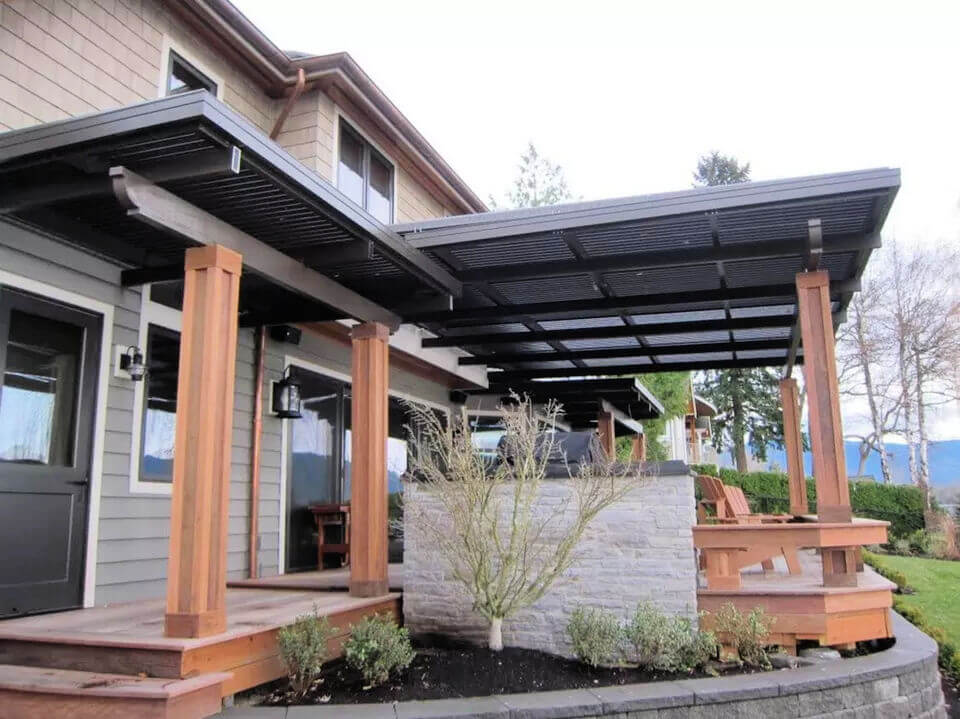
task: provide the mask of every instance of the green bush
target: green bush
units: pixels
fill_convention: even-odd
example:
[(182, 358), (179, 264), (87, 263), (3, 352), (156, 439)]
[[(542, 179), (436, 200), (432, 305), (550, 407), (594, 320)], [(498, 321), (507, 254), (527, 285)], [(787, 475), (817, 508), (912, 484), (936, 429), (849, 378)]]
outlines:
[[(850, 482), (851, 505), (855, 515), (887, 521), (891, 523), (889, 534), (891, 538), (902, 537), (924, 527), (924, 498), (922, 492), (912, 485), (888, 484), (866, 481)], [(753, 510), (759, 512), (787, 512), (789, 508), (788, 476), (781, 472), (759, 472), (741, 473), (729, 468), (719, 468), (715, 465), (694, 465), (694, 471), (720, 477), (726, 484), (741, 487), (751, 504)], [(816, 502), (815, 481), (807, 478), (807, 497), (811, 513), (815, 512)]]
[(770, 661), (766, 651), (772, 620), (766, 616), (761, 608), (756, 607), (747, 614), (741, 613), (731, 602), (723, 605), (713, 616), (715, 632), (725, 644), (731, 645), (738, 653), (741, 661), (752, 666), (770, 668)]
[(336, 633), (326, 616), (321, 616), (315, 607), (314, 613), (298, 617), (294, 623), (277, 631), (277, 641), (280, 657), (287, 672), (292, 690), (299, 697), (304, 696), (319, 678), (321, 668), (327, 657), (327, 643)]
[(371, 617), (364, 617), (358, 624), (351, 626), (350, 635), (344, 645), (344, 655), (348, 664), (359, 671), (370, 686), (376, 686), (386, 681), (392, 673), (397, 672), (409, 666), (416, 654), (411, 644), (407, 630), (398, 626), (392, 618), (386, 615), (376, 615)]
[(600, 609), (577, 607), (571, 615), (566, 629), (572, 644), (573, 652), (578, 659), (591, 666), (610, 666), (619, 663), (621, 658), (621, 642), (623, 635), (622, 628), (614, 616)]
[(713, 633), (695, 631), (686, 617), (669, 617), (662, 613), (651, 602), (641, 602), (623, 630), (623, 636), (633, 647), (633, 658), (639, 666), (670, 672), (684, 671), (690, 672), (703, 665), (716, 654), (717, 646)]
[(918, 555), (930, 556), (932, 548), (932, 538), (930, 534), (923, 529), (919, 529), (910, 533), (907, 537), (911, 553)]

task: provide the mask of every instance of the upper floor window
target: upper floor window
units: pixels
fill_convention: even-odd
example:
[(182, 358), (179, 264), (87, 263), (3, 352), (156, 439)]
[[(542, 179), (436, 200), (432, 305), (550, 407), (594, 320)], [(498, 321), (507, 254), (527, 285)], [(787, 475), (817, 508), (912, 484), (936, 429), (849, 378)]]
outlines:
[(196, 67), (172, 50), (169, 53), (169, 61), (167, 75), (166, 94), (171, 95), (201, 89), (206, 90), (216, 97), (217, 93), (217, 83), (196, 68)]
[(394, 167), (384, 157), (357, 133), (341, 120), (340, 124), (337, 181), (338, 189), (380, 221), (384, 223), (391, 223), (393, 219), (393, 195)]

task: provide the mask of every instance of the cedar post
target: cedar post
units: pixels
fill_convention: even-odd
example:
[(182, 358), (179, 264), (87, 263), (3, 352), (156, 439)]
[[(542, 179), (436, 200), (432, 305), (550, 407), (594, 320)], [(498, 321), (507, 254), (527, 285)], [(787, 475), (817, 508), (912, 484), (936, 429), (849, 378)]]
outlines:
[(601, 410), (598, 414), (597, 423), (597, 429), (600, 444), (609, 459), (612, 460), (616, 458), (615, 422), (613, 413), (607, 412)]
[(790, 504), (790, 513), (795, 516), (800, 516), (808, 513), (808, 507), (803, 458), (803, 446), (797, 382), (792, 378), (784, 378), (779, 382), (782, 407), (783, 429), (787, 462)]
[(174, 455), (165, 635), (169, 637), (201, 637), (226, 631), (226, 556), (239, 284), (242, 259), (239, 254), (218, 244), (188, 249), (185, 258), (185, 276)]
[(352, 411), (351, 546), (349, 591), (352, 596), (371, 597), (386, 595), (389, 590), (387, 567), (388, 553), (388, 526), (386, 454), (388, 435), (388, 381), (389, 329), (380, 323), (365, 323), (352, 328)]
[[(798, 307), (804, 354), (804, 372), (809, 408), (809, 424), (814, 466), (819, 521), (823, 523), (850, 523), (852, 519), (842, 431), (828, 275), (825, 270), (797, 274)], [(852, 547), (822, 549), (824, 586), (857, 586), (855, 551)]]
[(631, 459), (634, 461), (646, 461), (646, 442), (644, 434), (636, 434), (633, 439), (632, 444)]
[(690, 423), (691, 458), (693, 463), (699, 463), (701, 460), (700, 445), (696, 425), (696, 414), (690, 414), (688, 416)]

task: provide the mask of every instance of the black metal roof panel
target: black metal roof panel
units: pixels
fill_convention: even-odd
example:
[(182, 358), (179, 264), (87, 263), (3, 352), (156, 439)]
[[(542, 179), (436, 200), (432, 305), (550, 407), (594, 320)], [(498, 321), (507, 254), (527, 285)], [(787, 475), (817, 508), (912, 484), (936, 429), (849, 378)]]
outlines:
[[(523, 382), (535, 377), (587, 376), (682, 369), (788, 364), (799, 358), (794, 281), (813, 262), (810, 221), (819, 220), (823, 242), (818, 268), (829, 271), (835, 323), (839, 323), (872, 250), (879, 246), (879, 232), (899, 187), (898, 169), (871, 170), (687, 190), (678, 192), (455, 217), (396, 225), (392, 228), (445, 265), (477, 297), (483, 297), (496, 308), (478, 309), (457, 302), (451, 311), (413, 315), (438, 336), (428, 346), (448, 345), (454, 332), (458, 343), (504, 373), (490, 373), (491, 381)], [(526, 333), (529, 341), (548, 344), (561, 360), (574, 362), (573, 368), (548, 367), (542, 350), (525, 357), (515, 349)], [(488, 329), (493, 311), (512, 322), (510, 345)]]

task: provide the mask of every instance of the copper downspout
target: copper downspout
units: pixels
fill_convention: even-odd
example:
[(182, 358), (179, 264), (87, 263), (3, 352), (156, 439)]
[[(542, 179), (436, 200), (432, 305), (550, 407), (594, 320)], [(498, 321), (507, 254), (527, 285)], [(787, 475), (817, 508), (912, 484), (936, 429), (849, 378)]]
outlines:
[(260, 483), (260, 468), (262, 437), (263, 399), (266, 329), (262, 324), (256, 331), (255, 340), (255, 365), (256, 363), (251, 446), (251, 469), (249, 551), (249, 577), (254, 579), (259, 577), (258, 546)]
[(271, 140), (276, 140), (281, 131), (286, 120), (304, 89), (306, 82), (306, 76), (303, 68), (299, 68), (297, 72), (297, 78), (296, 83), (285, 105), (277, 119), (269, 136)]

